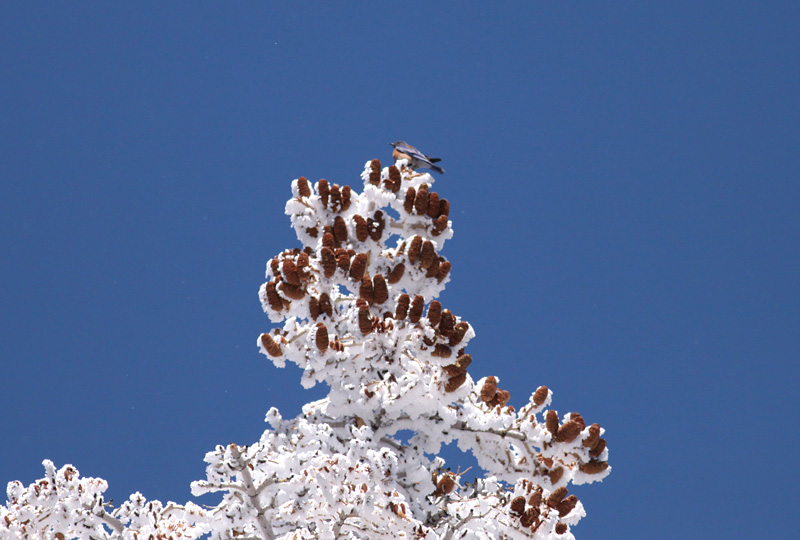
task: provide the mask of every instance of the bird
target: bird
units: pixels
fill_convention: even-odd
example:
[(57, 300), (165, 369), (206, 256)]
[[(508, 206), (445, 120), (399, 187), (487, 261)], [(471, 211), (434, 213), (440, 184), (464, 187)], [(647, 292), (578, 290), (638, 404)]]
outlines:
[(444, 174), (444, 170), (439, 166), (434, 164), (442, 160), (438, 158), (432, 158), (422, 153), (418, 149), (403, 141), (398, 141), (390, 144), (394, 148), (392, 156), (395, 162), (401, 159), (407, 159), (410, 169), (428, 168), (440, 174)]

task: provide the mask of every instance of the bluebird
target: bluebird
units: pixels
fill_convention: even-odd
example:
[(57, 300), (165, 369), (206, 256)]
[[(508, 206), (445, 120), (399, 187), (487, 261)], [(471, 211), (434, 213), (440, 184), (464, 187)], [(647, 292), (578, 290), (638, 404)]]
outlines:
[(442, 160), (438, 158), (432, 158), (422, 153), (418, 149), (403, 141), (399, 141), (389, 144), (394, 147), (393, 154), (393, 159), (396, 161), (400, 159), (407, 159), (411, 169), (428, 168), (440, 174), (444, 174), (444, 169), (434, 164)]

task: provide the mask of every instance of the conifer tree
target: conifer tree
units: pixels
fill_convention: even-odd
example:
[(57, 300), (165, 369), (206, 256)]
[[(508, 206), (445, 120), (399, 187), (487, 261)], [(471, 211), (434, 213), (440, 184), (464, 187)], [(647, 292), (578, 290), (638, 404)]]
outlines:
[[(583, 506), (567, 487), (601, 480), (610, 472), (603, 429), (574, 412), (560, 416), (550, 406), (553, 393), (545, 386), (538, 387), (519, 411), (509, 404), (510, 396), (491, 375), (474, 380), (469, 370), (473, 359), (466, 348), (476, 334), (470, 324), (436, 300), (450, 279), (451, 264), (440, 253), (453, 234), (449, 201), (432, 190), (433, 177), (408, 169), (406, 160), (385, 168), (373, 159), (362, 172), (363, 192), (321, 180), (313, 186), (304, 176), (294, 180), (286, 210), (301, 246), (272, 257), (259, 295), (266, 314), (280, 326), (258, 336), (258, 348), (279, 368), (290, 362), (301, 368), (304, 388), (323, 383), (331, 388), (326, 398), (305, 405), (301, 416), (285, 420), (275, 407), (266, 414), (269, 427), (255, 444), (219, 446), (206, 455), (207, 479), (192, 483), (193, 494), (220, 493), (223, 499), (214, 507), (147, 501), (137, 492), (115, 510), (102, 497), (107, 485), (103, 479), (82, 478), (71, 464), (58, 469), (45, 460), (46, 476), (25, 488), (20, 482), (9, 482), (7, 505), (0, 507), (1, 538), (94, 539), (316, 539), (571, 539), (571, 529), (585, 514)], [(443, 445), (453, 442), (473, 454), (482, 472), (471, 480), (438, 456)], [(406, 442), (398, 436), (400, 431), (414, 433)]]

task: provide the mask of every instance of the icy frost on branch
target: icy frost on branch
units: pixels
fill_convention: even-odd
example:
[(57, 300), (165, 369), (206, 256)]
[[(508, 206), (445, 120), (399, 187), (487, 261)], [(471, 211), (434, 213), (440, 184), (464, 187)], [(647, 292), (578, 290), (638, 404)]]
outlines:
[[(285, 421), (275, 408), (266, 415), (270, 427), (256, 444), (220, 446), (207, 455), (207, 480), (192, 483), (193, 494), (220, 492), (223, 500), (214, 508), (147, 502), (138, 494), (114, 511), (102, 499), (105, 481), (80, 478), (70, 465), (58, 472), (46, 461), (47, 477), (26, 488), (16, 482), (9, 484), (9, 503), (0, 509), (0, 532), (11, 537), (50, 538), (194, 538), (210, 532), (211, 538), (312, 539), (390, 538), (429, 539), (573, 538), (570, 529), (586, 514), (576, 496), (568, 494), (567, 486), (602, 480), (609, 472), (603, 429), (572, 412), (561, 417), (549, 407), (553, 393), (541, 385), (519, 411), (508, 405), (510, 396), (492, 375), (475, 381), (468, 371), (473, 358), (465, 349), (475, 334), (471, 326), (435, 300), (449, 280), (450, 263), (439, 254), (452, 233), (448, 201), (432, 191), (433, 177), (405, 168), (405, 161), (384, 169), (376, 159), (365, 165), (362, 193), (321, 180), (313, 186), (304, 177), (294, 180), (286, 211), (303, 247), (285, 251), (271, 260), (259, 295), (270, 320), (283, 326), (258, 337), (259, 349), (281, 368), (288, 360), (303, 369), (302, 384), (307, 388), (324, 381), (331, 389), (326, 399), (305, 405), (302, 416)], [(447, 469), (438, 454), (443, 444), (455, 441), (463, 451), (471, 451), (486, 474), (471, 483)], [(415, 433), (406, 444), (396, 437), (401, 429)]]

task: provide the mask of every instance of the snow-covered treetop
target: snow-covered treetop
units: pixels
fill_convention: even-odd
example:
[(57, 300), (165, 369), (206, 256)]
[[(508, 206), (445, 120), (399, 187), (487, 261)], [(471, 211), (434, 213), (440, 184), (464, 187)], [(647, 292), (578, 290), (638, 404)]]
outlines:
[[(472, 359), (466, 349), (475, 332), (469, 323), (442, 306), (436, 299), (448, 283), (451, 265), (440, 253), (453, 234), (448, 201), (432, 190), (433, 177), (410, 170), (404, 160), (385, 168), (373, 159), (362, 172), (363, 192), (321, 180), (313, 185), (304, 177), (294, 180), (286, 210), (302, 247), (284, 251), (269, 262), (259, 297), (271, 321), (282, 326), (259, 336), (258, 347), (279, 368), (290, 362), (302, 368), (302, 386), (325, 383), (331, 388), (326, 398), (306, 405), (301, 416), (285, 421), (274, 407), (267, 413), (268, 428), (256, 444), (220, 446), (206, 455), (207, 479), (191, 484), (194, 495), (221, 491), (223, 500), (213, 508), (145, 501), (137, 492), (116, 511), (103, 501), (104, 480), (80, 477), (72, 465), (59, 470), (45, 461), (47, 476), (26, 488), (19, 482), (9, 483), (7, 505), (0, 508), (1, 538), (196, 538), (205, 534), (219, 539), (438, 539), (573, 539), (570, 529), (585, 515), (582, 505), (566, 486), (602, 480), (610, 471), (602, 428), (574, 412), (560, 416), (549, 407), (553, 392), (541, 385), (518, 411), (508, 404), (510, 397), (493, 375), (474, 380), (468, 370)], [(439, 454), (441, 446), (455, 441), (462, 451), (471, 451), (484, 473), (472, 482), (447, 468)], [(414, 433), (406, 443), (396, 436), (400, 430)]]

